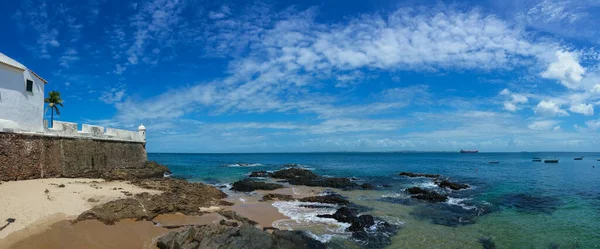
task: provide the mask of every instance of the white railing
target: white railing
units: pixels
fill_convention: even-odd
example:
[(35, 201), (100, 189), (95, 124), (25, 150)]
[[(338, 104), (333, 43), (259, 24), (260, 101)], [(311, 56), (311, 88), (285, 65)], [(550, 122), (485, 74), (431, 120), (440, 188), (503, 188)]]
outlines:
[[(68, 137), (83, 137), (87, 138), (109, 140), (122, 141), (145, 142), (146, 138), (145, 130), (133, 131), (111, 128), (105, 128), (101, 126), (82, 124), (82, 129), (78, 131), (78, 124), (76, 123), (59, 121), (53, 121), (53, 125), (52, 128), (46, 128), (42, 135)], [(44, 126), (47, 127), (46, 120)]]

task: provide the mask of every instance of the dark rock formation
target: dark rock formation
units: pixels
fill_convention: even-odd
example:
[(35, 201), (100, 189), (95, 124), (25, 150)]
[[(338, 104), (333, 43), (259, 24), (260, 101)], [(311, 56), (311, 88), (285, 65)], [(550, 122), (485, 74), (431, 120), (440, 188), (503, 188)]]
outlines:
[(374, 225), (375, 225), (374, 217), (371, 215), (360, 215), (353, 220), (350, 227), (349, 226), (348, 230), (354, 232), (362, 231), (367, 228), (369, 228)]
[(250, 177), (270, 177), (272, 173), (268, 172), (264, 170), (260, 170), (262, 171), (255, 171), (251, 172)]
[(243, 216), (242, 216), (231, 210), (221, 210), (216, 212), (219, 213), (219, 214), (227, 218), (227, 219), (239, 221), (244, 224), (257, 225), (258, 223)]
[(421, 177), (434, 178), (438, 178), (441, 176), (438, 174), (428, 174), (418, 173), (406, 172), (402, 172), (398, 175), (402, 176), (413, 177)]
[(343, 207), (339, 209), (333, 214), (329, 215), (318, 215), (318, 217), (325, 218), (329, 218), (334, 219), (340, 222), (349, 223), (352, 225), (347, 230), (354, 232), (361, 231), (374, 225), (375, 224), (374, 217), (370, 215), (362, 215), (358, 216), (356, 210), (351, 208)]
[(316, 196), (307, 197), (300, 199), (299, 200), (299, 201), (304, 202), (315, 202), (332, 204), (343, 205), (348, 205), (350, 202), (340, 195), (336, 194), (328, 194), (330, 195)]
[(448, 188), (454, 190), (458, 190), (470, 188), (468, 184), (464, 184), (452, 182), (447, 180), (444, 180), (436, 184), (441, 188)]
[(324, 244), (311, 238), (300, 231), (283, 231), (275, 230), (271, 233), (259, 230), (258, 228), (248, 225), (243, 225), (239, 227), (212, 224), (208, 225), (189, 227), (181, 232), (172, 232), (159, 238), (156, 246), (161, 249), (178, 249), (182, 248), (189, 249), (225, 249), (234, 248), (257, 249), (277, 249), (281, 248), (292, 249), (303, 249), (307, 248), (316, 249), (327, 248)]
[(355, 188), (359, 186), (347, 178), (332, 178), (322, 177), (317, 175), (310, 171), (305, 169), (295, 168), (290, 168), (277, 171), (272, 174), (272, 178), (285, 179), (291, 184), (295, 185), (316, 186), (322, 187), (345, 188)]
[(238, 227), (239, 225), (238, 223), (234, 221), (231, 221), (225, 220), (224, 219), (220, 221), (219, 224), (222, 225), (234, 227)]
[(354, 219), (358, 218), (357, 217), (357, 213), (356, 210), (346, 207), (341, 207), (333, 214), (321, 215), (317, 215), (319, 216), (317, 217), (334, 219), (340, 222), (348, 223), (352, 223)]
[(283, 188), (283, 186), (279, 184), (273, 183), (257, 182), (250, 179), (243, 179), (245, 180), (238, 181), (233, 183), (233, 185), (231, 189), (232, 190), (243, 192), (251, 192), (257, 190), (274, 190), (279, 188)]
[(393, 225), (381, 220), (376, 220), (372, 215), (358, 215), (356, 210), (348, 207), (342, 207), (333, 214), (327, 215), (318, 215), (318, 217), (335, 219), (340, 222), (349, 223), (352, 225), (347, 229), (352, 232), (354, 238), (362, 241), (362, 248), (382, 248), (391, 243), (391, 237), (396, 233), (399, 228), (398, 226)]
[(282, 166), (287, 167), (298, 167), (299, 165), (300, 164), (293, 163), (291, 164), (285, 164)]
[(412, 195), (411, 196), (411, 197), (416, 199), (429, 201), (432, 202), (444, 202), (448, 200), (448, 197), (445, 195), (443, 195), (431, 190), (428, 190), (417, 187), (413, 187), (406, 189), (406, 193), (407, 192)]
[(295, 168), (288, 168), (290, 169), (285, 169), (277, 171), (275, 171), (272, 175), (273, 178), (283, 179), (287, 179), (289, 180), (298, 178), (305, 179), (315, 179), (319, 177), (319, 176), (310, 171), (305, 169)]
[(367, 183), (365, 183), (360, 186), (364, 189), (371, 190), (375, 188), (375, 186), (371, 184)]
[(140, 193), (131, 198), (121, 199), (109, 202), (95, 207), (81, 214), (75, 221), (91, 219), (97, 219), (106, 224), (112, 224), (121, 219), (130, 218), (138, 220), (151, 220), (159, 214), (179, 212), (188, 215), (201, 215), (200, 207), (207, 207), (221, 205), (233, 205), (223, 200), (227, 195), (214, 187), (200, 183), (192, 183), (182, 180), (173, 179), (165, 178), (167, 179), (153, 180), (147, 179), (131, 181), (133, 184), (143, 188), (153, 189), (163, 191), (163, 193), (156, 195), (152, 195), (148, 193)]
[(274, 200), (287, 201), (292, 201), (296, 199), (291, 196), (292, 195), (278, 194), (274, 193), (271, 193), (267, 194), (262, 197), (262, 201), (270, 201)]

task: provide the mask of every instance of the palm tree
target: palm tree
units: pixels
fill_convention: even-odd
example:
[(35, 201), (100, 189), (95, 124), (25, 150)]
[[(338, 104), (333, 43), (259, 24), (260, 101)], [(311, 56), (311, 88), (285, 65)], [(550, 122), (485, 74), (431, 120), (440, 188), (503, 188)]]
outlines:
[(63, 101), (60, 96), (60, 92), (56, 91), (52, 91), (48, 93), (48, 98), (44, 98), (44, 102), (49, 104), (46, 108), (45, 113), (49, 109), (51, 109), (51, 121), (50, 123), (52, 128), (54, 111), (56, 111), (57, 115), (60, 115), (60, 110), (59, 112), (58, 106), (64, 107), (63, 105)]

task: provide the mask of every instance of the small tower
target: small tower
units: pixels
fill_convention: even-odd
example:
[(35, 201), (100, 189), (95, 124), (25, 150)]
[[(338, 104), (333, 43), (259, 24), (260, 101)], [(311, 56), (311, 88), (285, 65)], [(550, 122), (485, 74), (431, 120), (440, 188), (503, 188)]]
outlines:
[(138, 135), (139, 133), (141, 140), (142, 138), (144, 142), (146, 139), (146, 129), (144, 125), (143, 124), (139, 124), (141, 125), (138, 128)]

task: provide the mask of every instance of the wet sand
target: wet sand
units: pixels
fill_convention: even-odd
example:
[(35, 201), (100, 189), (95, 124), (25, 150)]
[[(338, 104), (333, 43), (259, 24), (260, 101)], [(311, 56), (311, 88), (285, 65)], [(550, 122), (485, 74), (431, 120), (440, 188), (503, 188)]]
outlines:
[[(172, 231), (176, 231), (183, 228), (168, 229), (161, 226), (193, 225), (191, 224), (201, 225), (217, 223), (224, 217), (215, 213), (198, 216), (188, 216), (180, 214), (170, 214), (160, 215), (153, 220), (161, 224), (157, 226), (152, 221), (137, 221), (130, 219), (125, 219), (118, 222), (114, 225), (106, 225), (96, 220), (87, 220), (73, 224), (69, 221), (63, 220), (50, 225), (49, 228), (39, 233), (27, 236), (19, 241), (5, 247), (0, 246), (0, 248), (10, 248), (14, 249), (37, 248), (53, 249), (74, 248), (105, 249), (136, 248), (156, 248), (156, 239), (162, 235)], [(12, 240), (11, 235), (7, 239)]]

